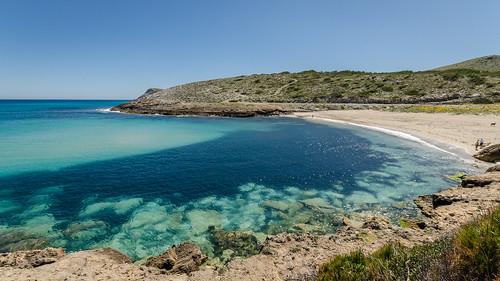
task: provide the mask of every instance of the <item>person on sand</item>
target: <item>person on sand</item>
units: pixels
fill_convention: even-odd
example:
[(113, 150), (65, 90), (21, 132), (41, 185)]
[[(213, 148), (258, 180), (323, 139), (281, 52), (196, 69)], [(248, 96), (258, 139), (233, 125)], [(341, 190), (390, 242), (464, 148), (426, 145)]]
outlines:
[(479, 147), (482, 148), (483, 148), (485, 143), (483, 138), (480, 138), (479, 141)]
[(478, 138), (475, 143), (475, 149), (477, 152), (479, 145), (480, 147), (480, 141)]

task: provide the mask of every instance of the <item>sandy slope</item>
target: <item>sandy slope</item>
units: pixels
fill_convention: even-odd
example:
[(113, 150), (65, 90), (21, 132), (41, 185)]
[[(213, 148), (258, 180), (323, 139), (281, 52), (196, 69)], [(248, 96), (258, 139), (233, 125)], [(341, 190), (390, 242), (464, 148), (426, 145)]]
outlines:
[[(296, 116), (332, 119), (395, 130), (410, 134), (416, 136), (439, 146), (445, 149), (450, 149), (450, 146), (458, 147), (470, 155), (475, 154), (474, 142), (481, 137), (488, 143), (500, 143), (500, 115), (481, 115), (459, 114), (437, 113), (413, 113), (389, 112), (370, 110), (341, 110), (335, 111), (331, 111), (320, 111), (312, 113), (295, 113)], [(491, 122), (496, 122), (497, 126), (491, 126)]]

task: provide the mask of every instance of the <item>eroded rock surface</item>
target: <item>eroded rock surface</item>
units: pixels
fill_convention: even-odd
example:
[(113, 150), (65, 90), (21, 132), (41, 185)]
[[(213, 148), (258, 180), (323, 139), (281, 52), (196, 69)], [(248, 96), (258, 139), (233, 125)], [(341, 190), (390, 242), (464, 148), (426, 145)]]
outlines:
[(20, 251), (5, 253), (0, 253), (0, 267), (32, 268), (55, 262), (64, 256), (64, 250), (61, 248), (48, 248), (40, 250)]
[(181, 243), (183, 244), (173, 246), (161, 255), (160, 256), (152, 257), (147, 260), (145, 264), (146, 266), (153, 267), (165, 270), (169, 273), (189, 273), (198, 270), (199, 266), (205, 262), (207, 258), (207, 256), (203, 254), (201, 250), (197, 245), (190, 243)]
[(483, 187), (489, 185), (493, 183), (500, 183), (500, 171), (490, 171), (488, 172), (483, 174), (471, 176), (467, 176), (462, 180), (461, 185), (463, 187)]

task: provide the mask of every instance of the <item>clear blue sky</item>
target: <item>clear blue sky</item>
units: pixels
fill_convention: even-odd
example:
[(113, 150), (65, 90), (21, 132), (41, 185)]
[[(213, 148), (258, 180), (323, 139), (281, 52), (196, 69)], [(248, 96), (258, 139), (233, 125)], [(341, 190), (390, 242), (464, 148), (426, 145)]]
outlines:
[(339, 70), (346, 69), (376, 71), (421, 70), (478, 56), (500, 53), (500, 0), (464, 0), (364, 0), (343, 1), (329, 0), (246, 0), (199, 1), (109, 0), (0, 0), (0, 98), (134, 98), (150, 87), (167, 87), (186, 82), (244, 74), (307, 70)]

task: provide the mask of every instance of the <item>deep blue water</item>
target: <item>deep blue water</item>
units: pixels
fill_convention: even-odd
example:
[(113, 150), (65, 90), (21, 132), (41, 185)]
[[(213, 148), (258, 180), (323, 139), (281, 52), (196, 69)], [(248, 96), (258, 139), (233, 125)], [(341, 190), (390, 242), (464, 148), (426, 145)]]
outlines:
[(122, 101), (0, 101), (0, 239), (0, 249), (4, 250), (51, 245), (73, 250), (104, 246), (112, 246), (136, 258), (157, 254), (172, 244), (190, 240), (198, 243), (210, 252), (212, 247), (206, 236), (207, 226), (214, 225), (229, 230), (253, 231), (258, 237), (282, 231), (306, 231), (323, 232), (334, 231), (341, 216), (354, 212), (382, 213), (396, 218), (413, 212), (412, 199), (417, 195), (434, 192), (452, 184), (445, 176), (471, 169), (465, 163), (446, 154), (412, 142), (364, 129), (340, 125), (326, 125), (293, 118), (260, 118), (246, 119), (144, 116), (104, 112), (95, 109), (108, 108)]

